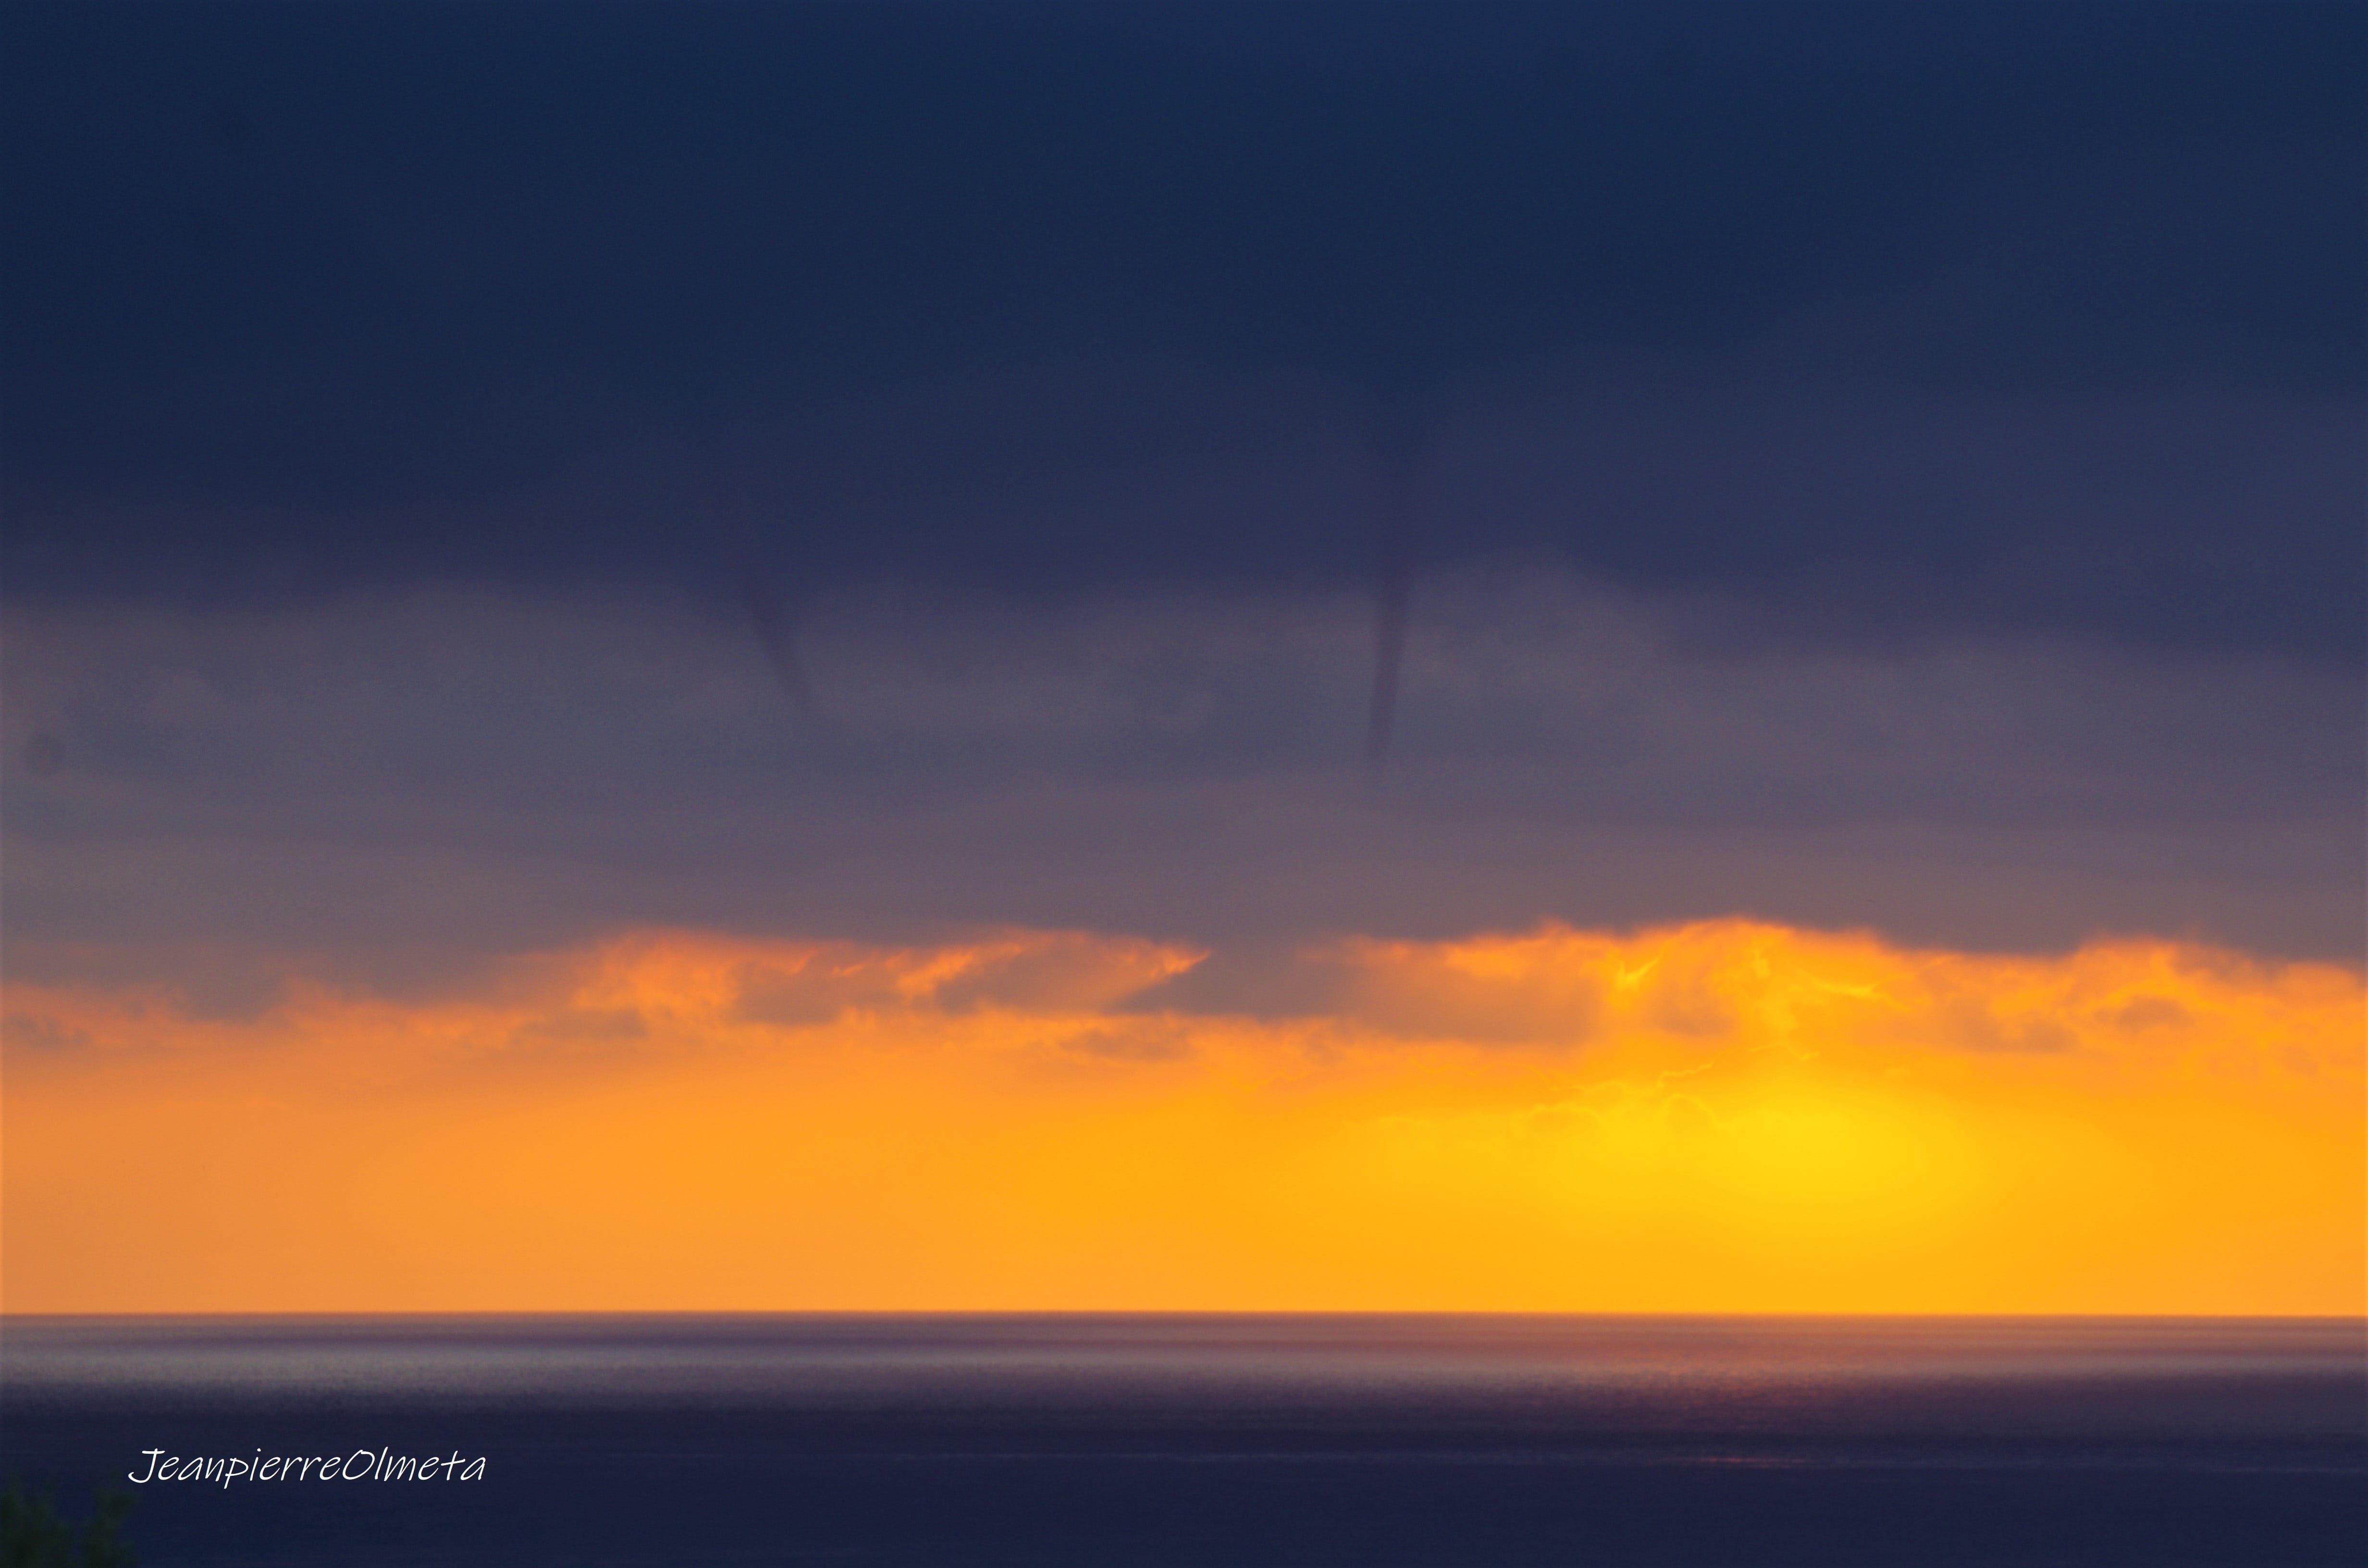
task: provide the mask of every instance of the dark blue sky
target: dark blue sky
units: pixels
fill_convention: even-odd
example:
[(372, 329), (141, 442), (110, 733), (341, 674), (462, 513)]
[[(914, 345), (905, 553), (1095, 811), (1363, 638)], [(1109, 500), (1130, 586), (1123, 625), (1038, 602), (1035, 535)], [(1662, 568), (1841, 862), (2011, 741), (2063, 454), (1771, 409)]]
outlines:
[[(680, 583), (720, 602), (752, 549), (792, 598), (884, 578), (1030, 594), (1181, 585), (1261, 588), (1366, 582), (1374, 569), (1371, 473), (1418, 470), (1417, 565), (1531, 555), (1646, 591), (1696, 590), (1834, 634), (2036, 627), (2134, 643), (2352, 661), (2361, 649), (2368, 14), (2355, 5), (1095, 5), (573, 6), (11, 6), (5, 19), (6, 578), (12, 599), (240, 601), (444, 581)], [(1509, 421), (1534, 433), (1518, 485), (1487, 449)]]

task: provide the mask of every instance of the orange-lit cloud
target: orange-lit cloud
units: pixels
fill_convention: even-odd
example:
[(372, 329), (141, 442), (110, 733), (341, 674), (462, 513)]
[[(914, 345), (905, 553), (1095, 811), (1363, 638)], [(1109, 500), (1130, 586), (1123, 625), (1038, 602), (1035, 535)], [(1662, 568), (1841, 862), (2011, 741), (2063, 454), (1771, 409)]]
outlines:
[(12, 1311), (1042, 1308), (2360, 1312), (2368, 1309), (2361, 980), (2352, 972), (2150, 940), (2106, 943), (2052, 958), (1897, 949), (1876, 940), (1726, 920), (1616, 937), (1559, 928), (1446, 943), (1352, 941), (1307, 957), (1307, 1017), (1205, 1016), (1158, 1011), (1159, 988), (1202, 955), (1140, 939), (1032, 931), (924, 950), (657, 933), (511, 964), (464, 996), (414, 1003), (301, 986), (258, 1018), (205, 1019), (165, 994), (11, 986), (7, 1000), (5, 1307)]

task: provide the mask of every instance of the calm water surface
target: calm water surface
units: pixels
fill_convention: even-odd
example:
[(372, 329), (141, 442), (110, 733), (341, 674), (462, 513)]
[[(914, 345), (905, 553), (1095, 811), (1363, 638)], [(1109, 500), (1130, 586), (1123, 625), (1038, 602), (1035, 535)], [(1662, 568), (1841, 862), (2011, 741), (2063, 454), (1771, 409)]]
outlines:
[[(2368, 1562), (2368, 1326), (2355, 1321), (1816, 1319), (1362, 1316), (506, 1316), (500, 1317), (11, 1318), (0, 1324), (0, 1464), (80, 1506), (101, 1477), (139, 1494), (130, 1536), (149, 1565), (172, 1564), (2237, 1564), (2248, 1568)], [(176, 1459), (329, 1455), (359, 1477), (356, 1453), (485, 1460), (483, 1480), (127, 1483), (156, 1447)]]

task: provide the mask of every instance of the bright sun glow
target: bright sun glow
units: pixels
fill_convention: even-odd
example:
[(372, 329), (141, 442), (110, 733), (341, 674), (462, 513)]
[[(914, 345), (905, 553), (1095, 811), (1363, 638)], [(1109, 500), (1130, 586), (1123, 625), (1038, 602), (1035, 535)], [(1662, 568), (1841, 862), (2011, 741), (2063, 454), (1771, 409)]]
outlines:
[(1201, 955), (1142, 939), (1026, 931), (932, 950), (757, 942), (657, 932), (512, 965), (471, 994), (411, 1004), (308, 989), (245, 1021), (195, 1017), (167, 994), (9, 987), (5, 1302), (9, 1311), (545, 1309), (1049, 1308), (2359, 1312), (2363, 1311), (2362, 987), (2354, 973), (2161, 942), (2110, 942), (2052, 959), (1904, 950), (1870, 938), (1722, 921), (1618, 937), (1558, 928), (1440, 944), (1354, 941), (1304, 957), (1311, 1006), (1292, 1017), (1163, 1013), (1156, 988)]

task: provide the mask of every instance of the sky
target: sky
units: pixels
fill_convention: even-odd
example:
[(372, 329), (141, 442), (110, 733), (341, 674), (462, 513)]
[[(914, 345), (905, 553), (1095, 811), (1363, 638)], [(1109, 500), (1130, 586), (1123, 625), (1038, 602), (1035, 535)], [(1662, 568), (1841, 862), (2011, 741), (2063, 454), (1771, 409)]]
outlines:
[[(1, 1305), (11, 1311), (1121, 1306), (1897, 1311), (2368, 1312), (2361, 978), (2367, 933), (2368, 19), (2351, 5), (883, 4), (15, 6), (0, 17), (0, 956), (7, 1080)], [(419, 1208), (344, 1200), (419, 1181)]]

